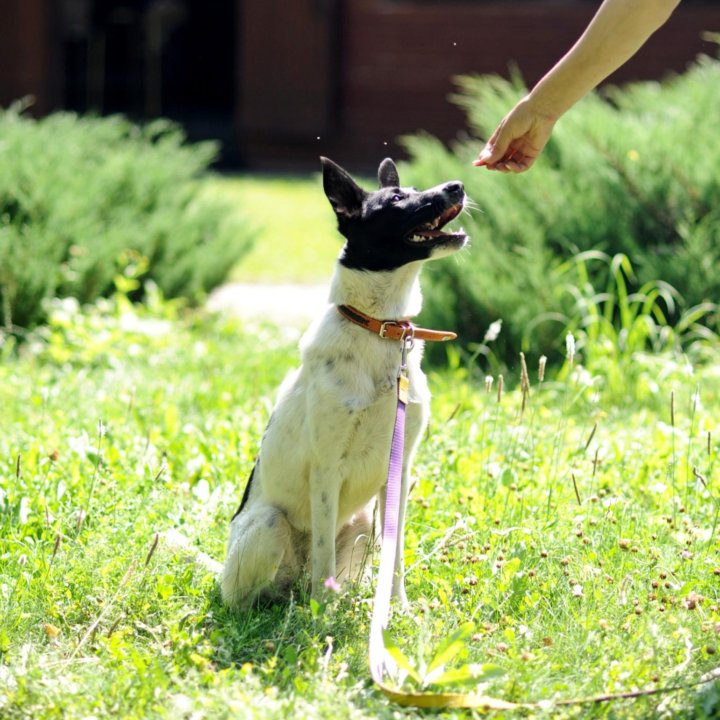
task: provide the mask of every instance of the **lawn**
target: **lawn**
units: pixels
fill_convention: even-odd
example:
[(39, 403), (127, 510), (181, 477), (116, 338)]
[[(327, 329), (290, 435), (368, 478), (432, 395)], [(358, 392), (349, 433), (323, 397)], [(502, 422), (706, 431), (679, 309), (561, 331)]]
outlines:
[(321, 190), (321, 181), (319, 171), (317, 177), (253, 176), (240, 176), (221, 178), (208, 184), (208, 193), (220, 198), (229, 197), (241, 211), (243, 221), (248, 223), (255, 232), (254, 248), (233, 271), (231, 279), (241, 282), (260, 282), (307, 283), (326, 282), (332, 270), (332, 265), (340, 249), (340, 241), (335, 229), (335, 218), (328, 202)]
[[(222, 559), (228, 522), (238, 504), (281, 378), (296, 361), (295, 342), (271, 327), (206, 316), (152, 296), (145, 307), (133, 306), (121, 295), (81, 311), (71, 302), (55, 303), (49, 324), (19, 347), (0, 337), (0, 714), (4, 718), (386, 718), (426, 716), (391, 704), (369, 681), (366, 657), (373, 584), (369, 581), (318, 605), (299, 588), (290, 602), (241, 614), (223, 609), (212, 574), (166, 546), (158, 535), (174, 528), (213, 558)], [(584, 365), (581, 351), (571, 367), (560, 346), (542, 383), (531, 367), (529, 392), (504, 386), (450, 346), (446, 362), (430, 372), (434, 416), (419, 453), (409, 511), (406, 563), (410, 610), (394, 612), (390, 633), (408, 664), (404, 688), (429, 687), (427, 666), (445, 638), (462, 630), (450, 667), (460, 676), (474, 664), (491, 664), (498, 672), (481, 690), (513, 702), (546, 701), (542, 706), (502, 717), (716, 717), (720, 709), (718, 684), (601, 705), (556, 707), (552, 701), (692, 683), (717, 667), (720, 626), (720, 505), (716, 460), (720, 444), (720, 372), (713, 362), (692, 364), (684, 355), (656, 356), (640, 351), (614, 364), (612, 395), (605, 375)], [(302, 231), (273, 245), (238, 277), (306, 281), (324, 277), (332, 250), (331, 218), (322, 195), (311, 225), (330, 228), (318, 243)], [(270, 190), (240, 179), (236, 188), (259, 209)], [(299, 244), (308, 252), (293, 269), (294, 264)], [(265, 214), (275, 224), (286, 213)]]

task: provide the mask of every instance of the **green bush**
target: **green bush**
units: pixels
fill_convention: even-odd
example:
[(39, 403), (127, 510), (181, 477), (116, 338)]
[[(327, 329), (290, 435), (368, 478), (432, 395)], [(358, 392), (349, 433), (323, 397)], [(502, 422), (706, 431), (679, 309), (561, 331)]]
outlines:
[[(50, 297), (74, 297), (84, 303), (113, 292), (115, 280), (129, 262), (133, 265), (132, 273), (153, 281), (166, 296), (196, 299), (220, 283), (249, 246), (247, 233), (233, 232), (228, 222), (229, 208), (215, 199), (200, 195), (200, 181), (217, 152), (214, 143), (186, 144), (181, 129), (163, 120), (140, 128), (122, 117), (92, 118), (63, 113), (35, 121), (14, 108), (0, 112), (0, 324), (7, 329), (29, 328), (44, 321), (43, 302)], [(134, 296), (143, 294), (140, 286)]]
[[(703, 58), (684, 74), (659, 83), (646, 82), (589, 96), (559, 122), (545, 152), (530, 172), (518, 176), (490, 173), (470, 166), (487, 136), (524, 91), (521, 84), (492, 77), (460, 77), (457, 101), (465, 110), (475, 138), (466, 137), (449, 149), (432, 137), (417, 135), (405, 139), (412, 159), (403, 180), (425, 187), (445, 179), (460, 178), (477, 207), (462, 222), (472, 237), (472, 248), (456, 263), (444, 263), (428, 272), (425, 322), (454, 326), (465, 340), (482, 346), (482, 339), (491, 322), (502, 318), (504, 328), (493, 349), (496, 356), (508, 359), (521, 350), (541, 353), (558, 344), (566, 328), (578, 324), (577, 304), (567, 288), (583, 279), (566, 264), (579, 253), (595, 250), (609, 257), (624, 254), (634, 269), (627, 291), (632, 292), (651, 282), (660, 282), (674, 287), (675, 306), (665, 308), (670, 325), (693, 307), (720, 298), (720, 164), (720, 138), (714, 118), (720, 117), (720, 61)], [(608, 263), (592, 263), (589, 281), (595, 287), (606, 287), (611, 270)], [(704, 322), (711, 327), (718, 323), (717, 313), (704, 313)]]

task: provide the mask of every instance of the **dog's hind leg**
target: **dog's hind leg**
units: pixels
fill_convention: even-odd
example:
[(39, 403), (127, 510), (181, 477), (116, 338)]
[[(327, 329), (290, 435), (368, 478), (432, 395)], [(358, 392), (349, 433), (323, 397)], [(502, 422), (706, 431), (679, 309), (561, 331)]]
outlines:
[(281, 578), (277, 571), (283, 566), (282, 581), (287, 583), (290, 579), (285, 571), (296, 564), (291, 542), (291, 528), (283, 512), (270, 505), (259, 505), (252, 507), (247, 507), (232, 520), (227, 555), (221, 579), (221, 592), (224, 603), (232, 607), (248, 607), (262, 593)]

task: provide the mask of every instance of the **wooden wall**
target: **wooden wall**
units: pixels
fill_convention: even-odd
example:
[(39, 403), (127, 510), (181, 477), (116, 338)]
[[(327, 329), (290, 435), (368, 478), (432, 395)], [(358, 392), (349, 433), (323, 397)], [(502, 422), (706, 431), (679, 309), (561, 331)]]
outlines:
[[(459, 74), (492, 73), (507, 75), (510, 65), (516, 66), (531, 86), (577, 39), (601, 0), (526, 0), (485, 2), (478, 0), (216, 0), (236, 10), (237, 24), (234, 33), (217, 33), (224, 43), (233, 42), (236, 61), (234, 89), (229, 91), (225, 129), (234, 119), (241, 159), (248, 167), (287, 169), (317, 168), (317, 155), (326, 154), (355, 168), (373, 167), (383, 155), (401, 156), (397, 136), (423, 130), (448, 140), (464, 129), (464, 116), (447, 98), (454, 90), (453, 77)], [(36, 96), (34, 112), (39, 115), (65, 106), (69, 84), (57, 0), (2, 0), (0, 27), (0, 106), (29, 94)], [(716, 55), (719, 47), (700, 36), (705, 31), (720, 32), (720, 2), (684, 0), (666, 25), (610, 82), (663, 77), (668, 71), (682, 71), (700, 52)], [(197, 37), (197, 57), (206, 57), (208, 39)]]
[(0, 31), (0, 106), (4, 107), (10, 103), (30, 95), (34, 97), (33, 112), (41, 115), (51, 110), (56, 99), (54, 90), (57, 78), (51, 60), (53, 44), (51, 33), (51, 10), (47, 0), (6, 0), (0, 4), (0, 23), (3, 27)]
[[(460, 74), (493, 72), (507, 77), (511, 64), (516, 66), (530, 86), (575, 42), (598, 6), (597, 2), (539, 0), (520, 2), (411, 2), (400, 0), (339, 0), (341, 8), (338, 18), (337, 94), (329, 127), (309, 128), (305, 136), (288, 143), (278, 137), (276, 142), (256, 141), (251, 132), (245, 139), (249, 162), (262, 165), (293, 164), (313, 166), (320, 153), (354, 166), (373, 166), (385, 154), (402, 155), (396, 138), (422, 129), (448, 140), (464, 129), (464, 114), (447, 100), (454, 90), (453, 77)], [(699, 52), (716, 53), (716, 46), (700, 38), (704, 30), (720, 30), (720, 5), (689, 4), (680, 7), (671, 19), (629, 63), (609, 79), (613, 82), (661, 77), (671, 70), (681, 71)], [(302, 62), (303, 52), (301, 42), (296, 49), (297, 62)], [(266, 67), (269, 83), (273, 73)]]

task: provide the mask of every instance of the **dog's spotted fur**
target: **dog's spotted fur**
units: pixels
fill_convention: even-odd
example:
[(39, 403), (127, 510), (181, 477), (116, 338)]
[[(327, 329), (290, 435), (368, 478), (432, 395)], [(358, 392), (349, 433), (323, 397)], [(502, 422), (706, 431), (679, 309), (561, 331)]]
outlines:
[[(396, 166), (387, 158), (379, 167), (380, 190), (365, 193), (342, 168), (322, 157), (324, 190), (335, 212), (345, 241), (331, 286), (329, 306), (304, 335), (300, 345), (302, 365), (284, 380), (240, 507), (232, 521), (221, 587), (225, 603), (245, 608), (261, 595), (283, 595), (308, 564), (315, 597), (329, 576), (341, 581), (358, 577), (372, 530), (372, 514), (376, 496), (380, 499), (381, 518), (396, 399), (395, 390), (401, 343), (382, 339), (342, 318), (335, 307), (345, 303), (379, 319), (404, 319), (419, 313), (421, 302), (418, 278), (423, 261), (455, 252), (467, 242), (464, 233), (443, 233), (440, 228), (462, 208), (465, 198), (461, 182), (451, 182), (423, 192), (400, 187)], [(410, 396), (407, 414), (394, 594), (404, 602), (403, 563), (403, 529), (411, 460), (428, 419), (430, 392), (420, 366), (422, 347), (419, 341), (408, 357)]]

